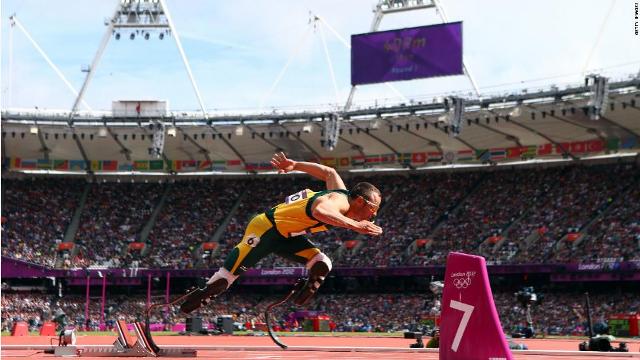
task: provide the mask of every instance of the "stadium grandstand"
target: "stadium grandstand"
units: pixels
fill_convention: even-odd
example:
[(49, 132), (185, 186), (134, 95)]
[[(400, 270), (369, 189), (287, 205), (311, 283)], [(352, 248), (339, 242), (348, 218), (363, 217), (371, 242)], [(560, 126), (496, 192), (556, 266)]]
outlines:
[[(383, 197), (374, 221), (384, 232), (377, 237), (337, 227), (308, 236), (310, 241), (332, 260), (333, 267), (319, 291), (304, 308), (288, 303), (273, 310), (275, 329), (282, 333), (320, 330), (336, 333), (371, 333), (422, 332), (430, 337), (440, 323), (440, 293), (432, 287), (444, 278), (450, 252), (482, 256), (486, 261), (494, 301), (504, 334), (520, 337), (584, 337), (594, 332), (625, 337), (640, 336), (627, 321), (640, 321), (640, 76), (614, 78), (593, 72), (562, 88), (552, 84), (505, 93), (449, 92), (434, 96), (415, 96), (373, 104), (352, 100), (357, 85), (353, 84), (346, 105), (232, 111), (206, 109), (171, 19), (154, 25), (160, 33), (174, 36), (201, 110), (173, 110), (165, 100), (111, 99), (111, 110), (82, 109), (92, 75), (89, 70), (70, 110), (31, 109), (2, 105), (2, 241), (2, 335), (26, 322), (29, 331), (41, 331), (50, 320), (60, 329), (113, 332), (119, 319), (131, 323), (144, 320), (145, 310), (154, 303), (164, 303), (206, 283), (242, 239), (249, 222), (301, 189), (324, 190), (326, 183), (297, 170), (281, 175), (271, 162), (274, 154), (335, 169), (348, 187), (366, 181), (378, 187)], [(304, 265), (273, 253), (248, 269), (229, 290), (187, 317), (177, 304), (165, 307), (149, 319), (154, 331), (186, 332), (197, 318), (216, 334), (224, 330), (221, 320), (230, 314), (235, 332), (266, 332), (264, 312), (309, 271)], [(129, 35), (123, 22), (129, 2), (121, 2), (107, 29), (107, 40)], [(384, 12), (424, 6), (423, 1), (379, 1), (378, 26)], [(320, 16), (312, 16), (311, 25), (334, 31)], [(150, 2), (160, 7), (162, 17), (169, 14), (164, 1)], [(28, 33), (15, 15), (11, 25)], [(96, 66), (106, 45), (104, 41), (94, 59)], [(478, 91), (467, 68), (463, 73)], [(531, 294), (531, 301), (522, 301), (522, 294)]]

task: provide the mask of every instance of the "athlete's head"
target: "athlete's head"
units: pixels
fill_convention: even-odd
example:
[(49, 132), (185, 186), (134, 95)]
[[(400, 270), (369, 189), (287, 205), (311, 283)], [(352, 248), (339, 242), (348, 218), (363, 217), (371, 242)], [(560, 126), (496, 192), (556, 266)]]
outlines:
[(371, 220), (376, 216), (382, 199), (380, 190), (373, 185), (367, 182), (360, 182), (350, 189), (349, 194), (349, 198), (350, 208), (346, 215), (346, 216), (358, 221), (363, 220)]

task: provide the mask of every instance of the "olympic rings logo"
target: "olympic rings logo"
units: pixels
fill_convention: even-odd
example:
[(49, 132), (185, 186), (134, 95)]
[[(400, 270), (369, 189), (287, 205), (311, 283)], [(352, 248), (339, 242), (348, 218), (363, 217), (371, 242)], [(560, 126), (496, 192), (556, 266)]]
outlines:
[(454, 286), (458, 289), (466, 288), (471, 285), (471, 278), (469, 277), (464, 277), (462, 278), (455, 278), (453, 281)]

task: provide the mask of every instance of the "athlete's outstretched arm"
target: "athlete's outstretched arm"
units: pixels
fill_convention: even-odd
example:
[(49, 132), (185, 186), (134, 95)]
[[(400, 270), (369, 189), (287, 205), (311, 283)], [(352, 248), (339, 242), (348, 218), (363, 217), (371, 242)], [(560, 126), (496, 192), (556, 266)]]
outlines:
[(343, 181), (335, 169), (317, 163), (307, 162), (301, 162), (288, 159), (284, 153), (280, 152), (273, 155), (271, 163), (278, 171), (280, 173), (286, 173), (295, 170), (304, 172), (318, 179), (325, 181), (328, 190), (341, 189), (347, 189)]
[(312, 208), (312, 211), (314, 218), (324, 223), (353, 230), (362, 234), (373, 235), (380, 235), (382, 232), (382, 228), (366, 220), (357, 221), (343, 215), (342, 212), (347, 210), (349, 206), (348, 202), (343, 197), (338, 200), (333, 200), (326, 197), (321, 197), (316, 200)]

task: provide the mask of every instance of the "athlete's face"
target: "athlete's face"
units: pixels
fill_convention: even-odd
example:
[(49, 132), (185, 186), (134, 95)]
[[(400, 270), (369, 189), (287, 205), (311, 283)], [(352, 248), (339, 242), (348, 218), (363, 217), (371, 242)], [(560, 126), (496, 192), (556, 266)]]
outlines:
[(350, 211), (351, 211), (355, 220), (367, 220), (372, 221), (377, 214), (381, 201), (380, 195), (376, 193), (371, 193), (369, 199), (363, 196), (359, 196), (355, 198), (351, 205)]

